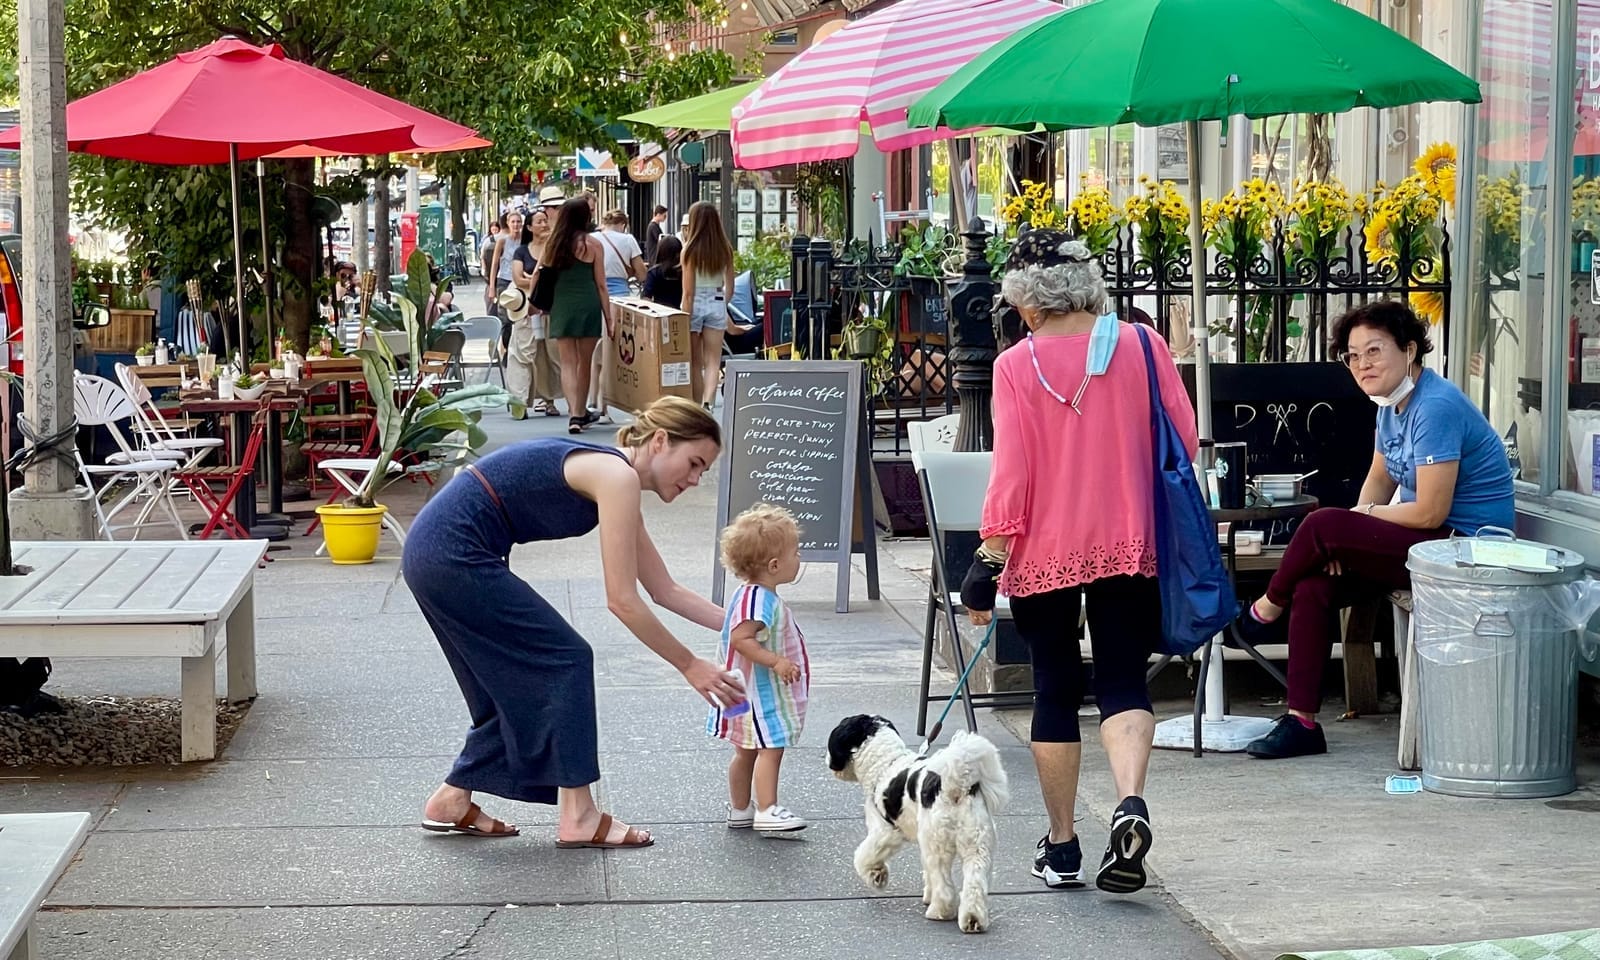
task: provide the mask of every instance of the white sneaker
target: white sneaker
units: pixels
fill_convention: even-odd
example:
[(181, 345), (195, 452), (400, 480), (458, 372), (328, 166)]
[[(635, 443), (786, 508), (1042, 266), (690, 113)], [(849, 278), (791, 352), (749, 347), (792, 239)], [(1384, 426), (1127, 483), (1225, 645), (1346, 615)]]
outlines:
[(726, 803), (727, 813), (726, 825), (728, 829), (746, 829), (751, 828), (755, 820), (756, 812), (754, 804), (742, 810), (738, 810)]
[(807, 829), (808, 822), (780, 805), (775, 804), (763, 810), (759, 810), (755, 813), (753, 827), (757, 832), (772, 833), (788, 833)]

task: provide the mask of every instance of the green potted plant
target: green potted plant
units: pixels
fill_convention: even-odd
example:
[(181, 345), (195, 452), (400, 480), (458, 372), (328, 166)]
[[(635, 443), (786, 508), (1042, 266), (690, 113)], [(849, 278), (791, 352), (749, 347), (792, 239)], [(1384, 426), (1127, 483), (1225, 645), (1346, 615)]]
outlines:
[[(488, 383), (458, 389), (440, 398), (421, 386), (402, 401), (397, 399), (396, 382), (400, 373), (399, 360), (380, 336), (369, 337), (370, 346), (355, 352), (362, 362), (367, 391), (378, 421), (379, 448), (372, 467), (355, 493), (342, 503), (318, 507), (330, 559), (339, 564), (371, 563), (376, 554), (381, 522), (386, 509), (377, 499), (390, 481), (405, 474), (398, 468), (402, 451), (409, 456), (422, 456), (437, 450), (479, 450), (487, 438), (479, 423), (483, 410), (503, 408), (512, 400), (508, 391)], [(410, 342), (416, 343), (421, 334), (416, 306), (409, 297), (397, 297), (396, 309)], [(414, 254), (411, 262), (414, 266), (421, 254)], [(370, 326), (370, 318), (362, 318), (365, 325)]]
[(842, 329), (840, 344), (834, 355), (836, 359), (860, 360), (864, 365), (869, 396), (875, 396), (888, 380), (892, 366), (895, 343), (893, 325), (894, 299), (882, 293), (872, 294), (864, 293), (857, 309)]
[(946, 334), (948, 324), (943, 282), (952, 256), (959, 250), (958, 238), (946, 228), (931, 224), (920, 230), (908, 228), (900, 233), (900, 257), (894, 268), (895, 275), (908, 278), (909, 303), (907, 316), (910, 332)]
[(151, 366), (154, 362), (155, 343), (151, 342), (146, 342), (135, 349), (135, 357), (137, 365), (142, 366)]
[(236, 399), (247, 401), (255, 401), (261, 397), (267, 386), (266, 379), (247, 372), (239, 375), (233, 380), (233, 392)]

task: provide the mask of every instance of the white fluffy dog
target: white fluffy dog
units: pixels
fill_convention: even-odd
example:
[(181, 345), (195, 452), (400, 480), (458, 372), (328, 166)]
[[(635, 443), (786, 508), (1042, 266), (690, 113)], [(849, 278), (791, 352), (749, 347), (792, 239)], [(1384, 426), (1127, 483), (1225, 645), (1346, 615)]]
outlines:
[[(908, 842), (920, 845), (924, 881), (923, 898), (927, 919), (948, 920), (959, 917), (960, 928), (967, 933), (985, 932), (991, 922), (987, 901), (996, 835), (995, 818), (1009, 799), (1007, 778), (994, 745), (982, 737), (964, 732), (956, 733), (949, 746), (925, 759), (918, 759), (886, 717), (859, 715), (841, 720), (829, 738), (829, 767), (839, 779), (861, 783), (865, 791), (864, 807), (867, 835), (853, 855), (856, 872), (870, 887), (883, 888), (888, 882), (887, 860)], [(962, 868), (959, 895), (952, 878), (957, 857)]]

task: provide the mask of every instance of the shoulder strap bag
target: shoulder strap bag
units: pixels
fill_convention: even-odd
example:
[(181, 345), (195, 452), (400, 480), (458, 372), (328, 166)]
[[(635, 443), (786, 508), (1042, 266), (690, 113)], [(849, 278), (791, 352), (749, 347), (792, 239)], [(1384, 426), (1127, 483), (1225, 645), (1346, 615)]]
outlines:
[(1151, 347), (1145, 328), (1135, 324), (1145, 354), (1151, 416), (1156, 547), (1162, 614), (1162, 635), (1156, 652), (1183, 657), (1190, 656), (1231, 622), (1239, 609), (1233, 587), (1224, 566), (1217, 541), (1216, 526), (1205, 503), (1187, 451), (1162, 402)]

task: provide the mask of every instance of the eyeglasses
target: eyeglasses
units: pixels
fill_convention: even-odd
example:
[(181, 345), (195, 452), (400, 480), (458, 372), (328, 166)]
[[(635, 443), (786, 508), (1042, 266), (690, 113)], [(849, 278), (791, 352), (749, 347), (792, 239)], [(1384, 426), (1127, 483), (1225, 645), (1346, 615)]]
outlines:
[(1348, 367), (1369, 366), (1378, 363), (1388, 351), (1387, 345), (1379, 341), (1361, 351), (1344, 351), (1339, 356), (1339, 360)]

